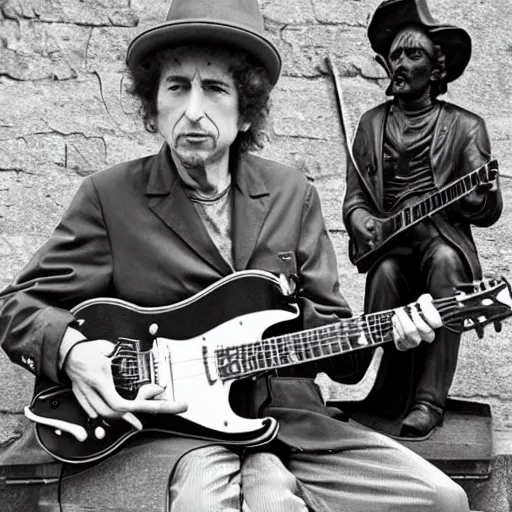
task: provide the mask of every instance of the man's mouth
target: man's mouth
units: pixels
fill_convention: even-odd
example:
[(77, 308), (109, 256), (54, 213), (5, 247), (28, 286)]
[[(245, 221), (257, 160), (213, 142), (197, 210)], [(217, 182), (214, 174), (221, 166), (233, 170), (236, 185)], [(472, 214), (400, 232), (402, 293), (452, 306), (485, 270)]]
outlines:
[(210, 134), (203, 132), (187, 132), (183, 134), (182, 134), (178, 137), (183, 138), (188, 142), (193, 143), (200, 143), (212, 138)]
[(393, 77), (393, 82), (397, 87), (401, 87), (406, 84), (407, 80), (405, 76), (402, 74), (400, 73), (394, 76)]

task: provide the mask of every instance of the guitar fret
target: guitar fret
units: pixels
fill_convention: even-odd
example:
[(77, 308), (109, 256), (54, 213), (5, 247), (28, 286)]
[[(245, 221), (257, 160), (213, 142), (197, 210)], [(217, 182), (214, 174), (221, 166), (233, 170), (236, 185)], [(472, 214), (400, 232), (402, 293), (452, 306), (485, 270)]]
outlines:
[(218, 348), (215, 352), (219, 379), (224, 380), (231, 379), (270, 370), (333, 356), (386, 342), (392, 340), (392, 322), (393, 310), (376, 314), (362, 315), (344, 320), (340, 322), (300, 332), (265, 339), (252, 343), (239, 346)]

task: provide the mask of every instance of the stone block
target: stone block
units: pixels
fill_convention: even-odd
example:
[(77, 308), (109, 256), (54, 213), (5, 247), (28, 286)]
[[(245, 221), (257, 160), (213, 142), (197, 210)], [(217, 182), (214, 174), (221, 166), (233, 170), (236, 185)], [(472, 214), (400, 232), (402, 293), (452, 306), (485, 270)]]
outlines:
[(383, 69), (373, 60), (373, 51), (369, 50), (363, 29), (336, 25), (304, 25), (297, 26), (291, 25), (280, 31), (280, 49), (283, 53), (284, 67), (284, 73), (288, 75), (310, 77), (319, 76), (323, 67), (323, 60), (331, 54), (336, 60), (341, 74), (347, 76), (363, 76), (369, 79), (383, 78), (385, 75)]
[[(46, 168), (44, 173), (36, 175), (29, 175), (21, 173), (17, 175), (10, 173), (12, 178), (8, 180), (8, 190), (0, 192), (0, 215), (2, 215), (2, 228), (0, 235), (26, 236), (31, 237), (48, 236), (57, 223), (64, 209), (68, 206), (69, 202), (81, 179), (75, 172), (68, 171), (50, 166)], [(1, 202), (4, 197), (5, 203)]]
[(312, 4), (309, 0), (262, 0), (260, 3), (261, 10), (265, 18), (275, 23), (288, 24), (303, 24), (315, 22), (315, 15)]
[[(330, 85), (325, 79), (310, 80), (284, 77), (281, 81), (273, 95), (273, 105), (272, 124), (274, 132), (280, 136), (297, 137), (315, 140), (327, 140), (339, 136), (339, 121), (337, 117), (335, 98)], [(315, 102), (310, 101), (310, 97), (315, 97)]]
[(111, 27), (99, 27), (92, 30), (90, 39), (87, 48), (87, 70), (101, 73), (102, 75), (106, 73), (111, 74), (115, 73), (120, 74), (126, 72), (125, 58), (128, 45), (130, 41), (140, 30), (139, 28), (130, 30)]
[[(0, 139), (4, 140), (10, 138), (25, 137), (29, 135), (54, 134), (68, 135), (73, 134), (82, 134), (86, 136), (93, 136), (103, 133), (107, 133), (115, 129), (115, 125), (109, 117), (102, 99), (100, 83), (97, 75), (82, 75), (75, 80), (69, 81), (14, 82), (0, 77), (0, 93), (3, 99), (2, 111), (0, 115)], [(20, 96), (25, 101), (19, 102)]]
[(344, 179), (345, 175), (345, 155), (344, 144), (342, 140), (337, 138), (329, 140), (313, 140), (309, 138), (304, 138), (274, 137), (271, 143), (261, 152), (261, 156), (292, 166), (303, 172), (307, 177), (320, 187), (320, 182), (327, 178), (334, 176), (338, 176)]
[(137, 14), (139, 18), (139, 28), (141, 31), (146, 27), (164, 22), (170, 6), (170, 2), (167, 0), (155, 0), (148, 2), (145, 0), (131, 0), (130, 3), (131, 7)]
[(336, 0), (312, 0), (312, 2), (317, 21), (322, 24), (342, 24), (352, 26), (366, 27), (372, 12), (379, 2), (373, 0), (370, 2), (367, 1), (363, 2), (359, 0), (346, 0), (341, 2)]
[(462, 480), (458, 482), (464, 489), (468, 495), (469, 500), (472, 510), (480, 510), (486, 512), (510, 512), (512, 500), (512, 474), (511, 470), (512, 464), (512, 454), (498, 455), (491, 465), (491, 475), (489, 479), (485, 480)]
[(139, 22), (135, 13), (129, 6), (129, 0), (92, 0), (85, 2), (78, 0), (5, 0), (2, 4), (2, 12), (7, 19), (18, 19), (22, 18), (33, 19), (48, 23), (67, 23), (81, 25), (99, 26), (106, 25), (133, 26)]
[(5, 75), (17, 80), (41, 80), (45, 79), (64, 80), (75, 78), (83, 67), (87, 42), (91, 29), (83, 26), (58, 24), (46, 24), (23, 20), (5, 20), (3, 24), (2, 37), (3, 43), (0, 47), (0, 74)]

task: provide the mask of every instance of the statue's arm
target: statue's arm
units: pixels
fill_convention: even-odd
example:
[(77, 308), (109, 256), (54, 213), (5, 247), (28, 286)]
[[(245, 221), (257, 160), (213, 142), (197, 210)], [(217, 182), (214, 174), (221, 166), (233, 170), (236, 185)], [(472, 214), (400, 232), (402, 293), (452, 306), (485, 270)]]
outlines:
[[(473, 224), (482, 227), (490, 226), (497, 221), (501, 214), (503, 205), (502, 197), (499, 182), (499, 176), (493, 183), (485, 186), (460, 201), (460, 212), (464, 218)], [(475, 116), (471, 121), (466, 123), (465, 130), (465, 142), (461, 154), (460, 167), (464, 173), (468, 173), (480, 167), (491, 160), (491, 148), (488, 133), (483, 119)]]

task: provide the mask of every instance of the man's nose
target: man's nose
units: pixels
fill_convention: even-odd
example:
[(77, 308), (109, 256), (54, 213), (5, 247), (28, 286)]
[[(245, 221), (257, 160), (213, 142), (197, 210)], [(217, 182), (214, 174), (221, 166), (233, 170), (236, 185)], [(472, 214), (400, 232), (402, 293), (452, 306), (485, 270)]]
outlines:
[(186, 108), (185, 115), (190, 121), (195, 123), (199, 121), (204, 115), (204, 96), (202, 88), (197, 86), (194, 84), (191, 88), (188, 97), (188, 102)]

